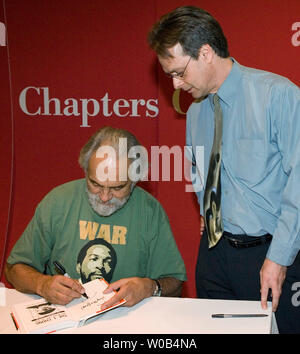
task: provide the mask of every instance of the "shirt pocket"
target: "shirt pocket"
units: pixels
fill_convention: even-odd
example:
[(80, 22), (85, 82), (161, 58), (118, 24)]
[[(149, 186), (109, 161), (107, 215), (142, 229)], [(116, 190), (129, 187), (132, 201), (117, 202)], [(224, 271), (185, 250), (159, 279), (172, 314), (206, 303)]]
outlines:
[(238, 139), (234, 150), (231, 159), (231, 163), (233, 175), (242, 182), (250, 186), (258, 185), (264, 177), (266, 173), (266, 169), (265, 148), (264, 141), (260, 139)]

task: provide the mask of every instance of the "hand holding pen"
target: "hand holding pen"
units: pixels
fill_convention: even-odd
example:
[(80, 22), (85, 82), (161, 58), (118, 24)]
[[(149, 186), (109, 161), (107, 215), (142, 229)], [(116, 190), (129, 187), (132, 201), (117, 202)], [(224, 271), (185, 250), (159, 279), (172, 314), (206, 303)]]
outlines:
[[(55, 261), (53, 262), (56, 269), (60, 274), (68, 278), (70, 278), (69, 274), (68, 274), (63, 266), (57, 261)], [(83, 296), (87, 299), (88, 297), (86, 293), (81, 291), (80, 292), (82, 296)]]
[(53, 276), (41, 274), (38, 283), (37, 289), (37, 293), (48, 301), (54, 304), (66, 305), (74, 299), (79, 298), (85, 293), (85, 289), (78, 281), (66, 276), (62, 274)]

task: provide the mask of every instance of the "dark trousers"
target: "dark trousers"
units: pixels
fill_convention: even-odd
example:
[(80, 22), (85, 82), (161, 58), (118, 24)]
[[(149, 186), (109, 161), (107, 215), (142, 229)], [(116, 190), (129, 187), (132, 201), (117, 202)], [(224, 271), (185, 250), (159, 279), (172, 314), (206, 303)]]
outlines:
[[(270, 243), (267, 243), (249, 248), (234, 248), (225, 237), (222, 237), (216, 246), (208, 250), (208, 241), (206, 232), (204, 230), (200, 245), (196, 268), (196, 280), (197, 296), (200, 298), (242, 300), (260, 300), (260, 277), (259, 273), (265, 259)], [(287, 270), (287, 274), (283, 286), (278, 308), (275, 314), (278, 327), (280, 333), (296, 333), (300, 334), (300, 251), (293, 264)], [(270, 297), (267, 301), (272, 301)]]

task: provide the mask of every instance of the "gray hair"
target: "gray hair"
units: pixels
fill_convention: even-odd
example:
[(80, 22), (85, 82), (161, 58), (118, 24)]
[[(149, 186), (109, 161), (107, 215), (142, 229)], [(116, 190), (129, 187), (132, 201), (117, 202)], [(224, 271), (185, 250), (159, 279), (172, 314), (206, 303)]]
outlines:
[[(134, 135), (127, 130), (114, 128), (109, 126), (105, 126), (100, 129), (95, 133), (91, 136), (87, 143), (83, 146), (80, 152), (79, 159), (79, 164), (85, 172), (87, 172), (89, 161), (94, 152), (101, 146), (108, 145), (113, 147), (118, 157), (119, 151), (119, 141), (123, 138), (127, 139), (127, 158), (130, 149), (136, 147), (140, 147), (141, 145)], [(143, 161), (142, 165), (148, 164), (148, 161)], [(129, 158), (131, 161), (135, 159)]]

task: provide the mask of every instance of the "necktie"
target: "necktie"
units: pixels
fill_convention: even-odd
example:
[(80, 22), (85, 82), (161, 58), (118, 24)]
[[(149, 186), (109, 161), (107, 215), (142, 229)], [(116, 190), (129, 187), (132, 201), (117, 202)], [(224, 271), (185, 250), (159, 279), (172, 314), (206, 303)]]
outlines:
[(214, 139), (210, 157), (210, 161), (206, 184), (204, 195), (204, 217), (209, 243), (209, 248), (215, 246), (221, 237), (223, 232), (223, 226), (221, 214), (221, 173), (220, 173), (222, 150), (222, 112), (219, 101), (219, 97), (216, 93), (213, 98), (214, 106), (214, 120), (215, 124), (214, 131)]

